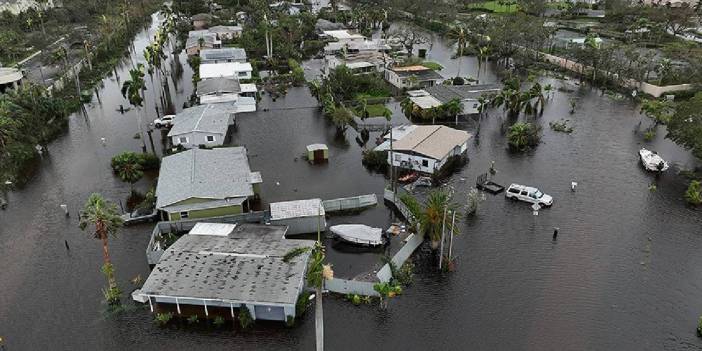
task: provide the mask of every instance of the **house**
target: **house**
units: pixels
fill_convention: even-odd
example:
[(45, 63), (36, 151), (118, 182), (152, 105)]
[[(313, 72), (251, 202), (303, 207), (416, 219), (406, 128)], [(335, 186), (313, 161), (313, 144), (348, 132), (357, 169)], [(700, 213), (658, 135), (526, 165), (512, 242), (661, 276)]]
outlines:
[(201, 64), (199, 68), (199, 75), (201, 79), (206, 79), (220, 77), (229, 77), (236, 78), (240, 80), (248, 79), (252, 79), (252, 75), (253, 69), (250, 63), (232, 62), (224, 62), (222, 63), (215, 63)]
[(501, 86), (497, 84), (469, 85), (446, 85), (440, 84), (428, 88), (424, 90), (408, 91), (409, 99), (420, 109), (426, 109), (440, 106), (454, 100), (460, 101), (463, 115), (480, 113), (480, 97), (499, 93)]
[(221, 48), (221, 41), (217, 39), (216, 34), (212, 33), (197, 33), (192, 35), (187, 38), (185, 46), (185, 50), (188, 56), (199, 55), (200, 51), (205, 49)]
[(316, 20), (315, 27), (315, 31), (319, 37), (324, 35), (323, 31), (327, 31), (342, 30), (346, 29), (345, 25), (341, 23), (337, 23), (333, 22), (320, 18)]
[(39, 8), (48, 9), (54, 7), (55, 5), (53, 0), (44, 1), (28, 0), (0, 0), (0, 13), (8, 11), (14, 15), (17, 15), (28, 10), (32, 8), (39, 9)]
[(220, 40), (231, 40), (240, 37), (243, 31), (242, 27), (237, 25), (231, 26), (218, 25), (208, 28), (208, 31), (217, 35)]
[(201, 63), (212, 63), (235, 62), (239, 62), (243, 63), (247, 61), (247, 56), (245, 50), (241, 48), (227, 47), (228, 48), (210, 49), (200, 50), (200, 55)]
[(171, 155), (163, 158), (156, 190), (156, 208), (160, 213), (162, 219), (172, 221), (188, 219), (215, 217), (242, 213), (250, 210), (252, 201), (258, 200), (260, 192), (261, 174), (250, 170), (246, 149), (242, 147), (229, 147), (227, 148), (201, 149), (192, 149)]
[(0, 94), (4, 93), (7, 89), (17, 89), (21, 84), (24, 77), (22, 72), (16, 68), (8, 67), (0, 67)]
[(444, 79), (441, 75), (433, 70), (424, 66), (418, 65), (413, 66), (395, 67), (389, 68), (385, 70), (385, 78), (396, 90), (401, 91), (405, 89), (416, 87), (427, 88), (440, 83)]
[(323, 31), (320, 37), (324, 39), (345, 43), (350, 42), (357, 41), (361, 42), (367, 40), (365, 36), (357, 33), (353, 33), (345, 29), (339, 30), (327, 30)]
[(400, 138), (393, 137), (392, 149), (388, 153), (388, 163), (397, 167), (429, 174), (433, 174), (440, 170), (452, 156), (464, 156), (467, 151), (467, 143), (471, 136), (467, 132), (440, 125), (420, 125), (400, 131)]
[[(242, 309), (247, 309), (253, 319), (289, 322), (296, 317), (296, 304), (305, 286), (307, 267), (314, 241), (310, 240), (293, 240), (285, 238), (287, 227), (283, 226), (244, 223), (234, 224), (211, 223), (199, 223), (187, 234), (182, 236), (166, 250), (142, 286), (132, 294), (133, 300), (148, 303), (152, 312), (170, 312), (177, 315), (189, 316), (194, 314), (206, 318), (218, 317), (235, 320)], [(285, 255), (294, 250), (301, 252), (293, 257)]]
[(318, 231), (323, 232), (326, 230), (325, 212), (322, 199), (308, 199), (306, 200), (301, 200), (278, 202), (270, 204), (270, 223), (273, 225), (284, 225), (288, 227), (287, 235), (314, 233)]
[(234, 107), (235, 112), (256, 112), (256, 97), (257, 89), (255, 84), (240, 84), (237, 78), (224, 78), (219, 77), (202, 80), (197, 83), (196, 93), (200, 104), (232, 103)]
[(288, 15), (293, 16), (299, 15), (302, 12), (306, 10), (306, 6), (303, 2), (298, 3), (286, 1), (280, 1), (269, 4), (270, 10), (279, 11), (285, 11)]
[(328, 42), (324, 48), (325, 55), (348, 54), (368, 52), (387, 52), (391, 50), (391, 47), (382, 40), (374, 39), (375, 40), (343, 41)]
[(209, 14), (203, 13), (198, 13), (200, 14), (193, 15), (191, 18), (191, 22), (194, 28), (196, 29), (200, 29), (207, 28), (212, 20), (213, 16)]
[(343, 57), (329, 55), (324, 57), (324, 73), (328, 74), (337, 67), (344, 64), (353, 74), (363, 74), (375, 72), (381, 72), (392, 62), (392, 58), (382, 52), (362, 52), (364, 53), (350, 54)]
[(228, 131), (229, 126), (233, 124), (235, 120), (235, 107), (231, 106), (214, 104), (207, 104), (186, 108), (176, 115), (174, 119), (173, 126), (168, 134), (173, 146), (181, 146), (185, 148), (196, 148), (202, 145), (209, 147), (219, 146), (223, 145)]

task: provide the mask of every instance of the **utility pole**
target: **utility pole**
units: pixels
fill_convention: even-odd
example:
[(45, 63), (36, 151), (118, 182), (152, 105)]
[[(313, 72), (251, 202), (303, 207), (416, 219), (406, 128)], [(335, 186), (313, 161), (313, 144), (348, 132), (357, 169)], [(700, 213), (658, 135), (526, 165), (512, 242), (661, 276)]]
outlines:
[(444, 212), (442, 219), (442, 229), (440, 245), (440, 250), (439, 267), (439, 271), (441, 271), (443, 266), (443, 254), (445, 238), (445, 227), (447, 211), (447, 207), (445, 207)]
[(390, 150), (389, 157), (390, 155), (391, 177), (391, 189), (393, 193), (393, 200), (395, 200), (395, 194), (396, 190), (394, 166), (393, 144), (393, 128), (391, 124), (390, 127)]
[(455, 221), (456, 213), (454, 212), (453, 214), (451, 230), (450, 235), (449, 250), (448, 255), (448, 259), (449, 265), (452, 260), (452, 246), (453, 242), (454, 230)]

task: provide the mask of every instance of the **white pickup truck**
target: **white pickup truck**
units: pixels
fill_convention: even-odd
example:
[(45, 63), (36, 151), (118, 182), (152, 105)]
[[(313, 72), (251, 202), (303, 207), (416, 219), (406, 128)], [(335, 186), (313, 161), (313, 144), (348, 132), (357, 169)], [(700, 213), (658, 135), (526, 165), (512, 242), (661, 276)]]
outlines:
[(164, 117), (158, 118), (153, 121), (154, 126), (157, 128), (161, 128), (162, 126), (167, 127), (172, 127), (174, 121), (175, 115), (165, 115)]

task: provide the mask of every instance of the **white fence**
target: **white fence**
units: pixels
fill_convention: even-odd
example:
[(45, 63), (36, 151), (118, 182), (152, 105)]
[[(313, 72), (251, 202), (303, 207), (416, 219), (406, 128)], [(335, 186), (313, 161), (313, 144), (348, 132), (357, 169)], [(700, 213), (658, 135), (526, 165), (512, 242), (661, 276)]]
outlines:
[(369, 296), (379, 296), (378, 292), (373, 289), (374, 282), (369, 282), (334, 278), (329, 280), (325, 280), (325, 289), (336, 293), (345, 294), (355, 294)]
[(331, 212), (348, 210), (365, 208), (377, 205), (377, 196), (374, 194), (370, 194), (368, 195), (363, 195), (352, 197), (341, 198), (323, 201), (323, 207), (326, 212)]

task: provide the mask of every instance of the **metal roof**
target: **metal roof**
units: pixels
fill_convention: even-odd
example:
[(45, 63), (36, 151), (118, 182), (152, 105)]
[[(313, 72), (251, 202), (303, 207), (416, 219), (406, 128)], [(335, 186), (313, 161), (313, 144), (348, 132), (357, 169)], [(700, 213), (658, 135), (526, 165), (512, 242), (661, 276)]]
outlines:
[(306, 267), (311, 252), (305, 252), (293, 258), (288, 262), (283, 262), (283, 256), (295, 248), (311, 248), (315, 243), (310, 240), (292, 240), (283, 238), (288, 227), (243, 223), (236, 226), (232, 233), (226, 236), (212, 235), (184, 235), (168, 248), (145, 282), (140, 292), (144, 295), (212, 300), (228, 303), (240, 303), (263, 304), (270, 303), (294, 305), (303, 287)]
[(430, 157), (439, 160), (443, 159), (454, 148), (467, 142), (471, 135), (467, 132), (440, 125), (429, 125), (425, 126), (417, 126), (409, 133), (401, 139), (393, 143), (393, 151), (410, 151)]
[(208, 235), (227, 236), (233, 232), (236, 227), (236, 223), (211, 223), (199, 222), (187, 233), (190, 235)]
[(305, 200), (298, 200), (272, 203), (270, 204), (271, 220), (277, 220), (295, 218), (308, 217), (325, 216), (325, 211), (321, 199), (307, 199)]
[(241, 92), (241, 88), (238, 79), (234, 78), (220, 77), (208, 79), (198, 81), (196, 90), (198, 96), (221, 93), (237, 93)]
[(502, 85), (496, 84), (485, 84), (481, 85), (436, 85), (425, 89), (429, 94), (443, 103), (449, 102), (453, 99), (463, 100), (468, 99), (477, 99), (482, 95), (488, 93), (496, 93), (500, 91)]
[(324, 150), (328, 150), (328, 148), (326, 144), (311, 144), (306, 146), (307, 151)]
[(246, 61), (247, 59), (246, 51), (242, 48), (228, 47), (230, 48), (207, 49), (200, 51), (201, 61), (205, 63), (208, 61), (219, 60), (227, 60)]
[(441, 101), (436, 98), (432, 96), (410, 96), (409, 99), (416, 105), (420, 108), (423, 109), (429, 109), (435, 107), (441, 106), (443, 104), (442, 101)]
[(242, 32), (243, 28), (240, 26), (231, 26), (217, 25), (219, 26), (215, 26), (208, 28), (208, 31), (214, 33), (231, 33)]
[(390, 68), (390, 70), (396, 73), (400, 77), (406, 77), (415, 76), (419, 81), (428, 80), (439, 80), (444, 78), (440, 74), (435, 71), (430, 69), (423, 66), (410, 66), (406, 67), (398, 67)]
[[(156, 190), (157, 202), (156, 207), (160, 209), (170, 205), (175, 205), (184, 200), (195, 198), (210, 200), (224, 200), (234, 198), (248, 197), (254, 194), (250, 179), (251, 172), (245, 148), (241, 147), (230, 147), (226, 148), (202, 149), (192, 149), (169, 156), (163, 158)], [(192, 207), (198, 204), (191, 204)]]
[(23, 76), (22, 72), (15, 68), (9, 67), (0, 67), (0, 84), (6, 84), (21, 80)]
[(188, 37), (186, 41), (185, 48), (199, 47), (199, 40), (202, 38), (204, 41), (204, 45), (214, 46), (214, 44), (218, 42), (217, 37), (216, 39), (216, 34), (212, 33), (205, 33), (201, 34), (195, 34)]
[(227, 105), (207, 104), (209, 105), (200, 105), (184, 109), (174, 117), (172, 129), (168, 132), (168, 137), (176, 136), (195, 132), (216, 133), (221, 135), (225, 135), (229, 126), (230, 116), (235, 113), (234, 109), (227, 108)]
[(253, 69), (250, 63), (232, 62), (224, 62), (222, 63), (205, 63), (200, 65), (199, 70), (199, 74), (201, 79), (205, 79), (217, 77), (232, 77), (236, 76), (238, 72), (252, 72)]

